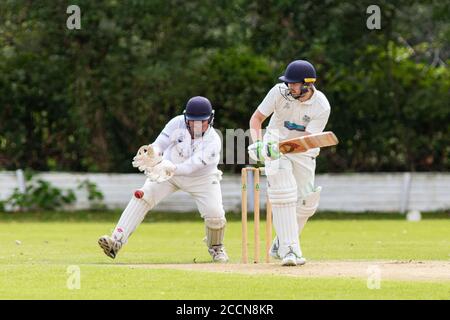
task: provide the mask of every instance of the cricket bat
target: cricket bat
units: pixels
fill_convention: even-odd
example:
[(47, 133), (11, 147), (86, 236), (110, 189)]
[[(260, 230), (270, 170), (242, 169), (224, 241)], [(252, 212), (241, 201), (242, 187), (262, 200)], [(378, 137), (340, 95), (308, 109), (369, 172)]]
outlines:
[(328, 132), (324, 132), (286, 140), (280, 142), (278, 146), (280, 152), (284, 154), (291, 153), (297, 153), (304, 152), (310, 149), (320, 147), (324, 147), (333, 146), (338, 144), (338, 140), (334, 133), (330, 131), (326, 131)]

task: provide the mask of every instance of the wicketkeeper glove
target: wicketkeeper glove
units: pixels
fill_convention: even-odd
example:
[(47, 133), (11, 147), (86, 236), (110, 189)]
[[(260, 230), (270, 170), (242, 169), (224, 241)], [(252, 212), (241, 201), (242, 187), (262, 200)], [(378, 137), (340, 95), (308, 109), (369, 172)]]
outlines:
[(176, 167), (171, 161), (167, 160), (162, 160), (159, 164), (144, 171), (144, 174), (148, 177), (150, 181), (157, 182), (163, 182), (168, 180), (173, 177), (174, 173), (175, 173)]
[(148, 170), (158, 164), (162, 161), (162, 154), (161, 150), (157, 147), (152, 145), (145, 145), (140, 147), (135, 157), (133, 158), (132, 165), (142, 171)]

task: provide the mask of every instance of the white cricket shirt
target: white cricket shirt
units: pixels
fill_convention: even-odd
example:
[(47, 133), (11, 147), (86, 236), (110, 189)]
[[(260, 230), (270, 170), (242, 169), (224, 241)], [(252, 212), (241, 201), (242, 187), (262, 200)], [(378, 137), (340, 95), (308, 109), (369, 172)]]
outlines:
[[(318, 133), (323, 132), (328, 120), (331, 110), (329, 102), (322, 92), (314, 88), (314, 92), (310, 99), (304, 102), (292, 99), (288, 99), (282, 94), (288, 87), (283, 83), (278, 83), (268, 93), (257, 109), (266, 116), (272, 115), (263, 140), (284, 140), (301, 136), (301, 132)], [(301, 154), (316, 157), (319, 153), (321, 148), (313, 148)]]
[(184, 115), (179, 115), (170, 120), (157, 138), (154, 143), (163, 151), (163, 158), (169, 160), (177, 166), (175, 173), (176, 176), (201, 176), (218, 172), (217, 166), (220, 160), (221, 149), (222, 145), (221, 140), (215, 129), (210, 126), (201, 138), (192, 139), (184, 120)]

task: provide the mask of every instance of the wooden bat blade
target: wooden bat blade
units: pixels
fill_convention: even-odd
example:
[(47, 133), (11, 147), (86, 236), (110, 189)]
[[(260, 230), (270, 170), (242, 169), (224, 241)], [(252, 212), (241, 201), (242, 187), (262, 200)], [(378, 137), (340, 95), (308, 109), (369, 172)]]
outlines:
[(336, 145), (338, 144), (338, 140), (334, 133), (330, 131), (326, 131), (328, 132), (324, 132), (286, 140), (279, 142), (279, 151), (284, 154), (291, 153), (297, 153), (304, 152), (310, 149), (320, 147), (326, 147)]

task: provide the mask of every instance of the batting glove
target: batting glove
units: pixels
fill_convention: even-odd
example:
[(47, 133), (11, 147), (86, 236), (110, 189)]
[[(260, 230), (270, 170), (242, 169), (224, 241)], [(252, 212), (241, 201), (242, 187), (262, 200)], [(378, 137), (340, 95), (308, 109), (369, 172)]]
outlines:
[(250, 145), (249, 144), (248, 151), (250, 158), (254, 160), (255, 161), (264, 162), (264, 153), (263, 155), (264, 148), (264, 144), (262, 141), (258, 140), (256, 142)]
[(272, 141), (268, 141), (264, 146), (264, 148), (266, 160), (276, 160), (280, 158), (281, 157), (281, 153), (279, 152), (278, 143), (279, 142)]

